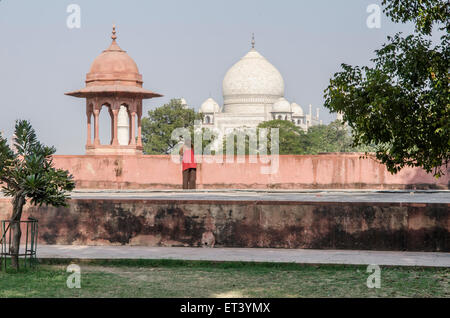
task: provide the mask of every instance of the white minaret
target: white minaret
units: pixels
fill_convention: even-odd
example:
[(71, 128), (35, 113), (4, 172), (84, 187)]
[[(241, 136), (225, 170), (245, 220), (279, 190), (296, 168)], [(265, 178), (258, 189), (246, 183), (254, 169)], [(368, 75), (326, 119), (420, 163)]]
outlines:
[(128, 145), (129, 143), (129, 119), (128, 112), (126, 107), (122, 105), (120, 108), (118, 115), (118, 139), (119, 145)]

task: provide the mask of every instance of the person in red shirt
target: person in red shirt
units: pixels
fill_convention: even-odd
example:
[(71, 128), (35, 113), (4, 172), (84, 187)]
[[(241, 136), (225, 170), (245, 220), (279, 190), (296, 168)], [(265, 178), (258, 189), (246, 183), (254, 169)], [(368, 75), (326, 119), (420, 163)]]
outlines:
[(197, 164), (195, 161), (195, 157), (193, 147), (193, 143), (188, 140), (183, 144), (183, 146), (180, 150), (180, 154), (182, 157), (182, 163), (183, 189), (196, 189), (196, 174)]

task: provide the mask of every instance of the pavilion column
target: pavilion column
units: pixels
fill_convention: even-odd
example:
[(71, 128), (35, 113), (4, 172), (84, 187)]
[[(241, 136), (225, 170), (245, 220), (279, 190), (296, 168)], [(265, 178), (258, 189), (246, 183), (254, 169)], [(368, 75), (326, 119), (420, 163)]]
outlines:
[(94, 112), (94, 124), (95, 128), (94, 137), (94, 145), (98, 145), (100, 144), (99, 135), (99, 115), (100, 111), (97, 109), (95, 109)]
[(131, 132), (130, 137), (131, 135), (130, 145), (136, 145), (136, 138), (135, 134), (136, 128), (136, 112), (131, 112), (131, 117), (130, 115), (131, 120), (131, 124), (130, 126)]
[(112, 145), (117, 146), (119, 145), (118, 138), (118, 114), (119, 110), (118, 109), (114, 109), (112, 110), (113, 116), (113, 138)]
[(141, 121), (142, 113), (140, 112), (138, 112), (138, 136), (137, 145), (140, 147), (142, 147), (142, 140), (141, 131), (142, 133), (141, 125)]
[(110, 135), (110, 142), (111, 146), (113, 144), (114, 136), (114, 115), (112, 110), (110, 106), (108, 109), (110, 116), (110, 126), (111, 130)]
[(132, 126), (131, 121), (131, 113), (128, 108), (127, 112), (128, 116), (128, 127), (129, 133), (128, 131), (129, 135), (127, 136), (129, 136), (128, 145), (131, 145), (131, 124)]
[(90, 146), (92, 144), (91, 131), (91, 121), (92, 111), (89, 110), (86, 114), (87, 116), (87, 146)]

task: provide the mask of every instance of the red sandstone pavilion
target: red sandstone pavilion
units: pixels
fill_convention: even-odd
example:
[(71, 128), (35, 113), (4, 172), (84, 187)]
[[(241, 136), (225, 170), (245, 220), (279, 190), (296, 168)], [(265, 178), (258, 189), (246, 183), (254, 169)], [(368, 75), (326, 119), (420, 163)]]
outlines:
[[(142, 154), (143, 148), (141, 134), (142, 100), (163, 96), (143, 88), (143, 79), (134, 60), (123, 50), (119, 46), (116, 41), (117, 37), (115, 27), (113, 25), (112, 42), (109, 48), (102, 52), (93, 62), (89, 72), (86, 76), (86, 87), (77, 91), (66, 93), (66, 95), (82, 98), (86, 98), (87, 133), (86, 154)], [(99, 135), (99, 115), (104, 106), (108, 109), (111, 119), (111, 143), (107, 145), (101, 145)], [(94, 118), (94, 139), (92, 143), (91, 130), (91, 124), (92, 114)], [(122, 123), (122, 134), (120, 139), (119, 116)], [(136, 142), (136, 115), (138, 131)]]

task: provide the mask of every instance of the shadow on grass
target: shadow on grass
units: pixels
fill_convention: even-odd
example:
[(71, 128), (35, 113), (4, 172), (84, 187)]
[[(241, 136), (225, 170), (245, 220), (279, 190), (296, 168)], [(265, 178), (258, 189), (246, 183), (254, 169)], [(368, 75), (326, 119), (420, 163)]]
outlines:
[[(193, 268), (238, 269), (250, 269), (289, 270), (287, 271), (308, 269), (315, 270), (319, 269), (328, 270), (333, 270), (352, 269), (366, 271), (367, 265), (326, 264), (311, 264), (289, 263), (253, 262), (225, 261), (209, 261), (162, 259), (41, 259), (38, 263), (48, 265), (66, 265), (73, 264), (99, 266), (126, 267), (152, 267), (175, 268), (179, 267), (186, 268)], [(397, 269), (418, 271), (434, 271), (437, 269), (444, 269), (446, 268), (434, 267), (412, 266), (383, 266), (383, 268)]]
[[(204, 261), (124, 259), (118, 260), (98, 259), (94, 260), (64, 259), (43, 259), (36, 269), (23, 269), (18, 272), (0, 272), (0, 297), (150, 297), (154, 298), (169, 297), (207, 297), (270, 297), (274, 298), (283, 297), (449, 297), (449, 288), (450, 269), (410, 267), (388, 267), (382, 269), (382, 289), (368, 289), (366, 282), (368, 275), (366, 266), (342, 265), (317, 265), (289, 263), (226, 262)], [(70, 274), (65, 268), (74, 262), (82, 268), (81, 289), (69, 289), (65, 283)]]
[(18, 270), (14, 269), (11, 265), (11, 259), (7, 257), (6, 262), (4, 259), (0, 264), (0, 273), (16, 274), (20, 274), (32, 272), (36, 272), (39, 268), (39, 260), (34, 260), (30, 262), (30, 260), (29, 259), (25, 260), (24, 258), (19, 258), (19, 268)]

